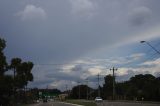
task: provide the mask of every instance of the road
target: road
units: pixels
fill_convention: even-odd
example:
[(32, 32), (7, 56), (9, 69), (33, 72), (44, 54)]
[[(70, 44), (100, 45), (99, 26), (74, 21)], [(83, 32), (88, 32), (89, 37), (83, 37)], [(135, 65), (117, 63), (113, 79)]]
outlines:
[[(160, 104), (143, 103), (131, 102), (112, 102), (104, 101), (101, 103), (97, 103), (97, 106), (160, 106)], [(41, 102), (36, 104), (30, 105), (28, 106), (80, 106), (82, 105), (77, 105), (71, 104), (60, 102), (49, 102), (45, 103)]]
[(41, 102), (36, 104), (30, 105), (28, 106), (79, 106), (81, 105), (76, 105), (67, 103), (59, 102), (47, 102), (45, 103)]
[(112, 102), (104, 101), (101, 103), (97, 103), (97, 106), (160, 106), (160, 104), (155, 104), (151, 103), (153, 104), (149, 103), (144, 103), (130, 102)]

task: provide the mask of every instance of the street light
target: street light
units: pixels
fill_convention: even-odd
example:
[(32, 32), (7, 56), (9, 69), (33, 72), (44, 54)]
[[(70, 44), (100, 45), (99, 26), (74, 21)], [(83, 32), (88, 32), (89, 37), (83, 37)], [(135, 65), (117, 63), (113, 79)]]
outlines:
[(149, 46), (155, 51), (159, 54), (160, 54), (160, 51), (159, 51), (148, 42), (146, 41), (140, 41), (140, 43), (145, 43)]

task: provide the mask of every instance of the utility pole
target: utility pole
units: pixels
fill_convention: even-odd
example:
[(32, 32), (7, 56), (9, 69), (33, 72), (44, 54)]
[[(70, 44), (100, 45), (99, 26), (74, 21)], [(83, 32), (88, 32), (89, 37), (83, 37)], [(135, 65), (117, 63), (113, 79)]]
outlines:
[(87, 89), (86, 87), (87, 91), (87, 93), (86, 97), (87, 95), (86, 99), (88, 100), (88, 78), (86, 79), (86, 83), (87, 87), (86, 85)]
[(98, 75), (98, 97), (100, 97), (100, 88), (99, 85), (100, 87), (99, 83), (99, 79), (100, 75), (98, 73), (97, 77)]
[(79, 98), (80, 100), (80, 81), (76, 82), (78, 83), (79, 91), (78, 89), (79, 94), (78, 92)]
[(115, 73), (114, 72), (118, 70), (119, 69), (117, 69), (113, 67), (113, 68), (109, 70), (112, 71), (113, 71), (113, 101), (115, 98)]
[(66, 83), (66, 92), (68, 95), (68, 87)]

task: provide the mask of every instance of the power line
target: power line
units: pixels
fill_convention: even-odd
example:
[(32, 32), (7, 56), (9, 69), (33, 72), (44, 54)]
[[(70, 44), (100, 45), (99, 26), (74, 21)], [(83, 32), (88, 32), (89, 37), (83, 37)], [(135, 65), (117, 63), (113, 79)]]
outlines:
[(140, 43), (145, 43), (149, 46), (155, 51), (159, 54), (160, 54), (160, 51), (159, 51), (148, 42), (146, 41), (140, 41)]
[[(146, 53), (149, 54), (153, 53), (153, 49), (152, 48), (148, 48), (150, 49), (146, 50)], [(152, 46), (156, 47), (160, 45), (160, 42), (154, 45)]]

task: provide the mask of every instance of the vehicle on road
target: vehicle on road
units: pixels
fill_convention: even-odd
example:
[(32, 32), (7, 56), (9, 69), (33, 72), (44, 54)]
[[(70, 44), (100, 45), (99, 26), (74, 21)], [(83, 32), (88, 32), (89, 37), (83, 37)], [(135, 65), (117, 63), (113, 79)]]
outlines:
[(104, 100), (100, 97), (96, 97), (95, 100), (95, 102), (102, 102)]
[(41, 102), (39, 101), (41, 100), (36, 100), (37, 103)]

